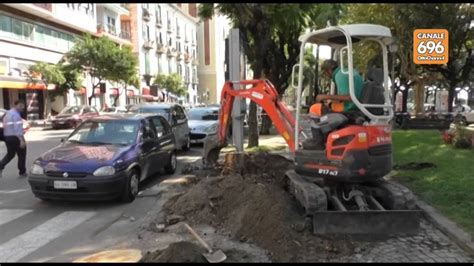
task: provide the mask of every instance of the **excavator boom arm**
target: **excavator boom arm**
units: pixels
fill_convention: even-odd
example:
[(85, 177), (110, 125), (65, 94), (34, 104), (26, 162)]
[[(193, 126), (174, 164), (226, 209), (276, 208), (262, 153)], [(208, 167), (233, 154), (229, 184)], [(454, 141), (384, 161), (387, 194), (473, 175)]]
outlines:
[[(224, 145), (229, 123), (229, 119), (232, 113), (233, 104), (235, 97), (241, 97), (250, 99), (263, 108), (275, 126), (279, 133), (286, 141), (291, 151), (294, 152), (295, 148), (294, 135), (295, 137), (295, 119), (284, 103), (279, 100), (277, 91), (271, 82), (267, 80), (242, 80), (238, 84), (230, 81), (226, 82), (221, 93), (221, 108), (219, 117), (218, 140), (221, 145)], [(233, 85), (247, 86), (251, 86), (251, 88), (243, 88), (239, 90), (234, 90)]]

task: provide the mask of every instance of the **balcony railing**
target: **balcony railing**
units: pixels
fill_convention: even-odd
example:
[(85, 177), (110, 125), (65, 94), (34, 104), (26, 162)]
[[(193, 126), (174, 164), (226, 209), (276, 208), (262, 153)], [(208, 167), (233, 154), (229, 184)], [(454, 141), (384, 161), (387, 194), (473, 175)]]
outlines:
[(151, 15), (148, 9), (144, 8), (143, 9), (143, 20), (149, 22), (151, 19)]
[(107, 32), (112, 35), (116, 36), (117, 34), (115, 25), (111, 24), (107, 24)]
[(156, 21), (156, 25), (158, 28), (162, 28), (163, 26), (162, 20), (161, 19), (157, 19)]
[(157, 43), (157, 52), (158, 54), (162, 54), (167, 52), (167, 48), (166, 45), (165, 45), (161, 43)]
[(192, 60), (191, 59), (191, 55), (190, 57), (189, 53), (184, 53), (184, 60), (186, 64), (190, 63)]
[(131, 33), (127, 31), (122, 31), (119, 36), (120, 38), (128, 40), (131, 40)]
[(175, 57), (177, 56), (177, 52), (175, 48), (170, 48), (172, 49), (168, 49), (167, 54), (168, 57)]
[(177, 54), (177, 59), (178, 61), (182, 61), (184, 58), (184, 54), (182, 52), (178, 51)]
[(154, 45), (154, 41), (149, 40), (145, 40), (143, 47), (146, 49), (152, 49)]

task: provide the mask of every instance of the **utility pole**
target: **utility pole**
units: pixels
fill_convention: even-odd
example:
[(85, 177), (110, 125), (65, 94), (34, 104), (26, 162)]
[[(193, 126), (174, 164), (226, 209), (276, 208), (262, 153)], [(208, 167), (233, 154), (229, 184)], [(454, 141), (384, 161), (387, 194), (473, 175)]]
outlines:
[[(239, 29), (230, 29), (229, 38), (229, 69), (230, 79), (233, 83), (233, 90), (240, 90), (241, 68), (241, 58)], [(233, 142), (236, 147), (238, 152), (240, 153), (244, 151), (243, 138), (243, 119), (241, 110), (242, 108), (242, 101), (241, 97), (236, 97), (233, 104), (232, 117), (232, 131)]]

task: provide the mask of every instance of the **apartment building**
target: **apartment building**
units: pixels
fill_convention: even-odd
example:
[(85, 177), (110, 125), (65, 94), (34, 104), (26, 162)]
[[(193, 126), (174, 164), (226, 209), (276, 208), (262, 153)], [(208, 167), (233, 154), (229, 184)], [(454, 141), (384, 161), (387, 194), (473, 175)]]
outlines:
[(230, 21), (226, 16), (216, 15), (212, 18), (200, 23), (198, 30), (198, 46), (203, 48), (199, 50), (198, 57), (200, 66), (198, 70), (198, 75), (200, 82), (198, 89), (197, 97), (200, 104), (215, 104), (220, 102), (220, 95), (225, 82), (226, 62), (226, 39), (232, 26)]
[[(144, 101), (170, 101), (193, 105), (197, 102), (197, 93), (198, 81), (197, 68), (198, 64), (197, 57), (197, 31), (198, 21), (196, 4), (166, 4), (143, 3), (139, 4), (130, 4), (129, 8), (132, 20), (131, 25), (133, 50), (139, 58), (141, 83), (141, 96)], [(167, 74), (176, 73), (180, 75), (186, 88), (188, 93), (187, 97), (179, 97), (170, 92), (160, 84), (154, 84), (154, 81), (158, 74)]]
[[(54, 85), (48, 88), (40, 82), (32, 83), (26, 72), (29, 66), (41, 61), (53, 64), (57, 63), (67, 51), (72, 48), (76, 39), (86, 33), (97, 36), (106, 35), (120, 45), (131, 45), (130, 36), (130, 24), (122, 23), (122, 16), (129, 16), (129, 11), (117, 4), (88, 4), (82, 3), (42, 4), (0, 4), (0, 107), (8, 109), (16, 99), (21, 99), (27, 102), (26, 118), (33, 120), (44, 119), (46, 95), (45, 90), (54, 89)], [(87, 102), (87, 97), (93, 94), (94, 98), (93, 105), (100, 107), (115, 100), (114, 94), (119, 90), (108, 82), (105, 93), (98, 88), (92, 89), (90, 77), (84, 74), (84, 87), (79, 90), (72, 90), (63, 97), (56, 97), (52, 103), (52, 110), (58, 112), (66, 105), (83, 104)], [(124, 94), (120, 100), (125, 103), (127, 95), (136, 94), (133, 90)]]

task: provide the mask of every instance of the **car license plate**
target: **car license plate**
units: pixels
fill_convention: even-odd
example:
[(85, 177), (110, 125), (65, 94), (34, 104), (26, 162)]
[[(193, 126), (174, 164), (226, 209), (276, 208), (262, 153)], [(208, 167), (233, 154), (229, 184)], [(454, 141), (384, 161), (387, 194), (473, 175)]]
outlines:
[(54, 188), (57, 189), (77, 189), (77, 182), (75, 181), (54, 181)]
[(193, 144), (198, 142), (196, 141), (198, 140), (190, 140), (190, 143), (194, 143)]
[(58, 124), (64, 124), (66, 122), (62, 121), (59, 121)]

